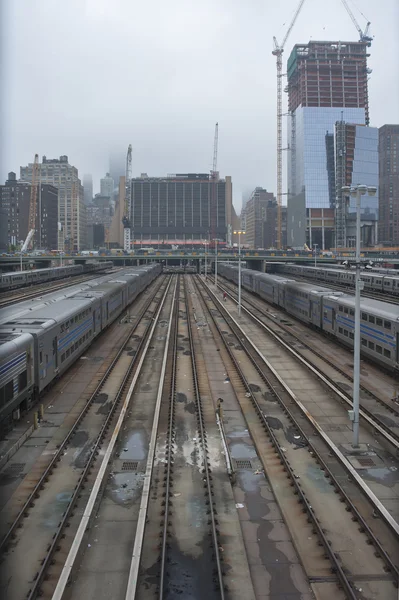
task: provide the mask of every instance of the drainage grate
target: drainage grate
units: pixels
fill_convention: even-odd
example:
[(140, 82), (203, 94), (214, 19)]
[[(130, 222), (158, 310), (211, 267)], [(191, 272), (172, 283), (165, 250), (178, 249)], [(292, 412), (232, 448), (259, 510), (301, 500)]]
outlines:
[(4, 470), (4, 474), (11, 475), (19, 475), (24, 469), (26, 465), (26, 463), (14, 463), (7, 466), (8, 467)]
[(122, 464), (121, 470), (124, 471), (137, 471), (139, 463), (138, 461), (124, 461)]
[(357, 459), (359, 463), (362, 467), (372, 467), (376, 466), (376, 465), (373, 459), (368, 457), (357, 457)]
[(235, 460), (236, 468), (239, 469), (252, 469), (252, 465), (250, 460), (242, 459), (237, 459)]

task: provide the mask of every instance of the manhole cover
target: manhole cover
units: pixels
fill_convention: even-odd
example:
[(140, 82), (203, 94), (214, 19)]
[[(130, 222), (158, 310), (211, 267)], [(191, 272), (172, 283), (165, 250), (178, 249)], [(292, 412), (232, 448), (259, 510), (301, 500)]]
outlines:
[(11, 475), (17, 475), (24, 470), (24, 468), (26, 465), (26, 463), (15, 463), (10, 465), (4, 470), (4, 474)]
[(124, 471), (137, 471), (138, 466), (139, 462), (137, 461), (124, 461), (122, 464), (121, 470)]
[(236, 459), (235, 462), (236, 468), (239, 469), (252, 469), (252, 465), (250, 460), (244, 459)]
[(359, 463), (362, 467), (372, 467), (376, 466), (374, 461), (372, 458), (366, 457), (357, 457), (357, 459)]

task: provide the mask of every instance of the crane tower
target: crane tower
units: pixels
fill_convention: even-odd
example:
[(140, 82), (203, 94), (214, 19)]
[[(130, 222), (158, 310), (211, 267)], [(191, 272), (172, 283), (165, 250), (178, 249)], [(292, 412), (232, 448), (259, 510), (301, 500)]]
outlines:
[(218, 141), (218, 123), (216, 123), (215, 126), (214, 142), (213, 163), (211, 174), (211, 210), (210, 212), (211, 238), (212, 244), (216, 240), (217, 226), (217, 184), (219, 177), (217, 169)]
[(130, 252), (131, 248), (131, 190), (132, 168), (132, 146), (133, 145), (129, 144), (126, 159), (126, 166), (125, 189), (125, 197), (124, 214), (122, 220), (123, 225), (124, 229), (124, 250)]

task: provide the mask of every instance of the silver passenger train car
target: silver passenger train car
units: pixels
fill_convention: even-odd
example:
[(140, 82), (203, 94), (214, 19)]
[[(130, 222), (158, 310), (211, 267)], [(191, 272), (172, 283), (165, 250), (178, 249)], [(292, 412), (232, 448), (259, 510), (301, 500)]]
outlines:
[(142, 267), (136, 267), (96, 280), (91, 280), (80, 286), (71, 294), (45, 297), (33, 308), (18, 309), (18, 304), (14, 308), (14, 313), (8, 312), (8, 317), (0, 325), (0, 435), (11, 428), (14, 421), (20, 418), (20, 413), (28, 410), (53, 381), (67, 370), (87, 348), (97, 336), (122, 314), (124, 310), (161, 272), (161, 265), (150, 265)]
[[(243, 287), (257, 294), (265, 300), (282, 308), (289, 314), (337, 339), (349, 347), (354, 347), (354, 296), (341, 292), (336, 292), (325, 286), (297, 281), (274, 274), (262, 273), (242, 268), (242, 283)], [(374, 299), (361, 298), (361, 353), (366, 357), (392, 371), (399, 374), (399, 306)], [(238, 268), (222, 262), (218, 268), (220, 275), (238, 284)]]
[[(279, 274), (286, 276), (293, 276), (297, 275), (323, 282), (334, 284), (347, 285), (350, 287), (355, 287), (355, 271), (342, 268), (322, 267), (307, 266), (287, 263), (289, 264), (280, 264), (276, 265)], [(369, 291), (384, 292), (398, 296), (399, 294), (399, 271), (395, 273), (391, 270), (387, 273), (366, 270), (361, 272), (361, 278), (364, 283), (364, 290)]]
[(1, 274), (0, 283), (0, 291), (6, 291), (26, 286), (39, 284), (62, 279), (73, 276), (86, 273), (92, 273), (99, 272), (111, 269), (114, 264), (110, 261), (104, 261), (100, 262), (89, 262), (84, 265), (67, 265), (63, 267), (55, 267), (6, 273)]

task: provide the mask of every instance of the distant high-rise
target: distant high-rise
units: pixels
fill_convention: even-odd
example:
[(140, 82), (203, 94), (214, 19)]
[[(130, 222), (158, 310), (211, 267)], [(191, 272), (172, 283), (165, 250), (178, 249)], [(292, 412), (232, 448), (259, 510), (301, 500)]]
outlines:
[[(197, 243), (210, 238), (211, 234), (211, 214), (212, 182), (209, 174), (190, 173), (173, 175), (162, 178), (145, 177), (132, 179), (132, 202), (131, 206), (133, 237), (135, 242), (140, 241), (151, 244), (162, 243)], [(227, 242), (230, 234), (232, 222), (232, 188), (231, 177), (227, 176), (216, 183), (215, 238)]]
[(92, 203), (93, 199), (93, 182), (92, 175), (90, 174), (84, 174), (83, 177), (84, 199), (84, 204), (87, 206)]
[(113, 197), (115, 185), (114, 180), (110, 175), (110, 173), (107, 173), (105, 177), (100, 180), (100, 195), (102, 196), (106, 196), (110, 198), (110, 200), (113, 200)]
[[(5, 185), (0, 186), (0, 206), (6, 213), (8, 243), (17, 246), (26, 239), (29, 229), (29, 215), (31, 192), (31, 184), (23, 181), (17, 181), (15, 173), (10, 172)], [(53, 185), (39, 183), (37, 194), (37, 210), (34, 241), (35, 248), (45, 248), (49, 250), (57, 249), (58, 191)]]
[(387, 124), (379, 128), (379, 221), (379, 242), (385, 245), (399, 246), (399, 124)]
[(118, 186), (120, 177), (125, 176), (126, 168), (126, 160), (127, 144), (126, 146), (126, 150), (114, 151), (110, 154), (109, 163), (109, 174), (115, 183), (116, 186)]
[[(61, 225), (62, 229), (59, 236), (58, 245), (59, 249), (66, 249), (72, 252), (85, 248), (86, 240), (86, 208), (84, 204), (84, 200), (83, 187), (78, 175), (78, 169), (68, 163), (68, 156), (63, 155), (58, 159), (48, 159), (44, 155), (41, 163), (39, 166), (39, 181), (42, 183), (48, 183), (58, 188), (58, 221)], [(31, 162), (27, 167), (20, 167), (21, 180), (31, 182), (33, 165)]]
[(252, 249), (264, 248), (264, 223), (266, 220), (266, 210), (268, 203), (274, 199), (274, 194), (260, 187), (256, 187), (253, 191), (248, 200), (245, 207), (245, 243)]
[(368, 44), (364, 42), (342, 42), (312, 41), (307, 44), (295, 44), (287, 63), (289, 120), (288, 135), (288, 157), (287, 243), (291, 246), (302, 246), (306, 242), (310, 245), (317, 243), (320, 248), (333, 246), (335, 234), (334, 220), (335, 198), (330, 194), (334, 170), (334, 128), (336, 122), (341, 120), (354, 124), (369, 125), (368, 90), (368, 72), (367, 68)]

